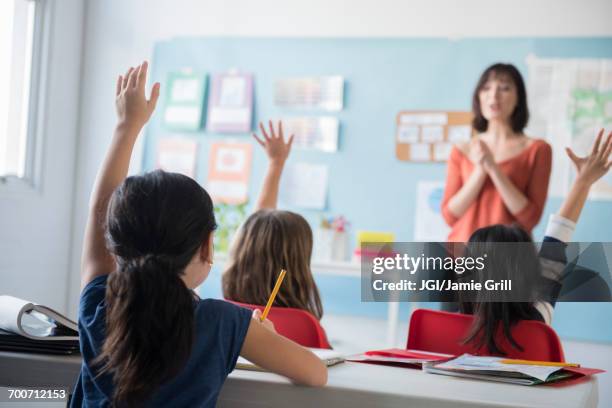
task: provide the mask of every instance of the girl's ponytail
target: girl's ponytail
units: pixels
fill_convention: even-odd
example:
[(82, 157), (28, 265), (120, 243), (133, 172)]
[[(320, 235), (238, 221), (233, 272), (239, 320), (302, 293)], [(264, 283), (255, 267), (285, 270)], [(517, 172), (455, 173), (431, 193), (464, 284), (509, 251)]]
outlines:
[(118, 406), (120, 402), (130, 406), (147, 398), (155, 389), (178, 373), (188, 359), (194, 339), (194, 301), (193, 294), (185, 285), (171, 261), (155, 255), (147, 255), (140, 258), (123, 262), (116, 271), (109, 276), (106, 296), (107, 310), (106, 338), (100, 358), (103, 363), (103, 370), (112, 374), (115, 387), (114, 401)]
[(143, 404), (163, 384), (178, 374), (190, 356), (195, 334), (194, 308), (197, 296), (187, 287), (183, 279), (187, 267), (194, 260), (201, 262), (198, 257), (211, 255), (205, 253), (215, 225), (212, 201), (207, 193), (194, 180), (180, 174), (166, 173), (160, 170), (140, 176), (129, 177), (114, 193), (108, 208), (106, 242), (116, 260), (116, 269), (108, 277), (106, 292), (106, 327), (105, 340), (100, 354), (95, 361), (99, 367), (99, 373), (112, 375), (115, 390), (112, 403), (117, 406)]

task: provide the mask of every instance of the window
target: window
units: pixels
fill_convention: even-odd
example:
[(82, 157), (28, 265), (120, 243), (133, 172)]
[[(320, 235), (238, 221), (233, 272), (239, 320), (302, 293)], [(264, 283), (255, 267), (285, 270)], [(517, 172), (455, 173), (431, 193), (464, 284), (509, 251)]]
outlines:
[(42, 0), (1, 0), (0, 5), (0, 181), (6, 182), (14, 177), (34, 185), (37, 164), (35, 128), (37, 114), (40, 55), (42, 32), (42, 25), (40, 9)]

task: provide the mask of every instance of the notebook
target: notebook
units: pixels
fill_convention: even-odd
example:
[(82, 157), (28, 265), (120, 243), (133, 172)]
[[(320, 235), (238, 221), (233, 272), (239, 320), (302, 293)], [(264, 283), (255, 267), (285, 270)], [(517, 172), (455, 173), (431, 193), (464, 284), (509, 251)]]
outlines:
[[(334, 350), (328, 349), (309, 348), (309, 350), (313, 352), (316, 355), (325, 363), (327, 367), (333, 366), (341, 363), (345, 361), (345, 358), (338, 352)], [(268, 371), (251, 362), (243, 357), (239, 357), (236, 365), (236, 369), (244, 370), (257, 371)]]
[(605, 372), (604, 370), (580, 367), (565, 367), (537, 365), (509, 364), (502, 363), (503, 357), (494, 357), (476, 356), (465, 354), (447, 361), (424, 363), (423, 370), (428, 373), (499, 382), (522, 385), (534, 385), (553, 382)]
[(79, 342), (75, 340), (58, 340), (54, 341), (38, 340), (34, 340), (9, 332), (0, 329), (0, 350), (3, 351), (22, 352), (67, 355), (73, 354), (79, 352)]
[(65, 316), (50, 308), (8, 295), (2, 295), (0, 298), (0, 329), (29, 339), (43, 341), (78, 341), (78, 329), (76, 323)]

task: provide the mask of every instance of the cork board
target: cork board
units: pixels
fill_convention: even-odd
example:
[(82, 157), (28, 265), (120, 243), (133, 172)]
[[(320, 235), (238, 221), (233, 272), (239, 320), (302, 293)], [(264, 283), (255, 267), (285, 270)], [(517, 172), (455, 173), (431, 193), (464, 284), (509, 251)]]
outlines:
[(469, 141), (474, 132), (471, 126), (473, 116), (472, 112), (450, 111), (400, 111), (396, 118), (396, 156), (399, 160), (424, 163), (431, 162), (447, 162), (451, 149), (454, 144)]

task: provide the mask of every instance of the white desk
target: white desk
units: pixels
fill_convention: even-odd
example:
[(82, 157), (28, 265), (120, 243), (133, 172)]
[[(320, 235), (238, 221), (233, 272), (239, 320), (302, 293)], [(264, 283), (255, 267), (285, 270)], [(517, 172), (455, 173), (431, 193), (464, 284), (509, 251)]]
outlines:
[(485, 407), (596, 407), (598, 399), (598, 384), (596, 378), (586, 379), (577, 384), (562, 386), (540, 386), (530, 387), (457, 378), (423, 373), (419, 370), (348, 362), (330, 368), (328, 384), (325, 388), (298, 387), (290, 384), (288, 380), (274, 374), (236, 370), (231, 374), (223, 389), (218, 402), (218, 407), (251, 407), (274, 406), (311, 407)]
[[(575, 384), (560, 386), (538, 386), (530, 387), (472, 380), (423, 373), (418, 370), (347, 362), (330, 368), (328, 386), (321, 388), (312, 388), (293, 385), (283, 377), (270, 373), (236, 370), (230, 375), (223, 388), (218, 401), (218, 407), (337, 407), (341, 408), (370, 407), (579, 407), (596, 407), (598, 400), (598, 384), (595, 376)], [(0, 352), (0, 386), (31, 387), (53, 386), (71, 388), (74, 384), (80, 368), (80, 356), (62, 357), (4, 352)]]

